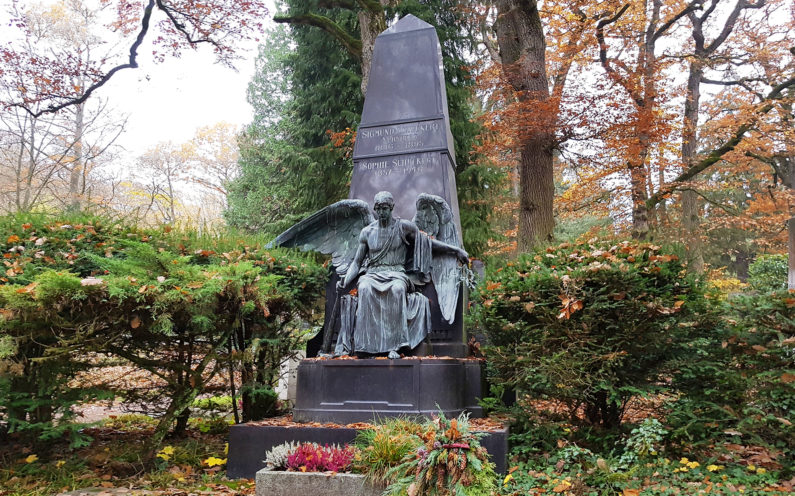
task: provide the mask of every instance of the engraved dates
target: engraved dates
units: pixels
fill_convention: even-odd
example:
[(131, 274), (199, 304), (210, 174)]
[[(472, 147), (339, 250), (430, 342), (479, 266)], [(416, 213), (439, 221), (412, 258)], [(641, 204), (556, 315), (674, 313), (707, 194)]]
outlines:
[(387, 125), (360, 129), (357, 134), (356, 151), (356, 156), (411, 152), (438, 148), (444, 146), (444, 129), (442, 120), (433, 120), (400, 124)]
[(358, 161), (355, 168), (360, 173), (369, 173), (378, 176), (387, 176), (392, 174), (409, 175), (424, 173), (430, 169), (438, 167), (440, 163), (440, 156), (438, 152), (436, 153), (431, 152), (380, 158), (374, 159), (366, 159)]

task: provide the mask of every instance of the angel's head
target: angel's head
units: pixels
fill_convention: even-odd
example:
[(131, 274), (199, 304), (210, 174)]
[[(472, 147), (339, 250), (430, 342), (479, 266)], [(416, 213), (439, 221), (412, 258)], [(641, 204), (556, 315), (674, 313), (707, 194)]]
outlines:
[(385, 221), (390, 219), (391, 217), (394, 206), (394, 200), (392, 194), (387, 191), (381, 191), (374, 196), (374, 205), (373, 207), (376, 214), (379, 219)]

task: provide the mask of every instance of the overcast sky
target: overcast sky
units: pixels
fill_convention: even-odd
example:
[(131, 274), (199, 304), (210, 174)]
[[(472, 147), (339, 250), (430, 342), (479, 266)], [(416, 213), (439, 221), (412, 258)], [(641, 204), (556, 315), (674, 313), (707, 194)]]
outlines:
[(243, 126), (252, 120), (252, 110), (246, 100), (246, 88), (253, 75), (256, 44), (246, 53), (241, 52), (245, 59), (236, 62), (238, 72), (214, 63), (214, 57), (210, 49), (189, 50), (179, 59), (169, 59), (164, 63), (154, 64), (148, 52), (143, 50), (139, 69), (121, 71), (97, 94), (105, 98), (109, 98), (111, 105), (124, 114), (129, 115), (126, 131), (117, 142), (133, 155), (137, 155), (161, 141), (183, 142), (191, 138), (197, 128), (223, 121)]
[[(184, 142), (193, 136), (197, 128), (223, 121), (242, 126), (248, 124), (252, 118), (252, 110), (246, 101), (246, 88), (253, 75), (257, 43), (253, 42), (240, 46), (237, 53), (243, 57), (235, 63), (237, 71), (217, 64), (211, 50), (203, 46), (196, 50), (186, 49), (180, 58), (167, 57), (164, 63), (153, 63), (151, 40), (157, 33), (151, 32), (139, 50), (139, 68), (121, 70), (104, 86), (94, 93), (98, 97), (109, 100), (110, 106), (128, 117), (126, 130), (116, 142), (124, 148), (120, 158), (133, 158), (162, 141)], [(8, 27), (8, 6), (12, 0), (0, 0), (0, 40), (14, 33), (14, 29)], [(42, 0), (35, 3), (50, 4), (58, 0)], [(127, 52), (128, 46), (120, 46), (121, 53)], [(29, 0), (22, 0), (21, 6), (27, 5)]]

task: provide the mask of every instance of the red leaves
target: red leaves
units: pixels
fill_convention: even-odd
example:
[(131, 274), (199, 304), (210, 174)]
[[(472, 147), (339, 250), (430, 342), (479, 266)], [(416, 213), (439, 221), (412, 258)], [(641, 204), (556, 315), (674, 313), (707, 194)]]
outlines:
[(28, 294), (33, 293), (34, 289), (38, 286), (38, 282), (33, 282), (22, 288), (17, 289), (16, 292), (20, 294)]
[(343, 448), (332, 447), (328, 446), (322, 447), (314, 443), (304, 443), (294, 452), (288, 456), (287, 466), (289, 470), (294, 470), (304, 472), (315, 472), (326, 471), (341, 472), (347, 470), (354, 458), (354, 448), (350, 446), (346, 446)]
[(648, 258), (650, 262), (654, 262), (659, 261), (665, 263), (672, 261), (678, 261), (679, 257), (676, 255), (652, 255)]
[(330, 130), (326, 130), (326, 135), (329, 137), (331, 146), (342, 151), (344, 158), (350, 158), (352, 154), (354, 145), (356, 140), (356, 132), (350, 128), (347, 128), (340, 132), (334, 132)]
[(488, 291), (492, 291), (498, 289), (503, 284), (499, 282), (490, 282), (492, 281), (486, 283), (486, 290)]

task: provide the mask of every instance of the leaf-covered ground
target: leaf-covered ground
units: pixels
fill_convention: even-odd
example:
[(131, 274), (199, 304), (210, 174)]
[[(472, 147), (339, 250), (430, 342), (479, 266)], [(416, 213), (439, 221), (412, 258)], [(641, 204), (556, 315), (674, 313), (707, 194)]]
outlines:
[(101, 427), (86, 427), (83, 432), (94, 439), (87, 447), (72, 451), (68, 450), (66, 444), (51, 444), (37, 446), (19, 445), (12, 440), (0, 444), (0, 496), (33, 496), (59, 494), (144, 494), (167, 495), (209, 494), (254, 494), (254, 480), (227, 480), (225, 475), (227, 424), (221, 420), (207, 420), (193, 419), (185, 436), (178, 439), (168, 439), (158, 452), (153, 466), (144, 464), (145, 454), (141, 450), (145, 440), (152, 432), (155, 421), (142, 415), (122, 415), (107, 419)]
[[(78, 450), (69, 450), (66, 443), (35, 446), (16, 444), (13, 439), (0, 445), (0, 496), (86, 495), (186, 495), (217, 494), (242, 495), (255, 494), (254, 480), (230, 480), (225, 477), (227, 423), (222, 420), (193, 419), (185, 436), (177, 439), (167, 439), (156, 454), (154, 465), (144, 465), (143, 441), (151, 434), (155, 421), (143, 415), (119, 415), (108, 418), (99, 426), (85, 428), (83, 432), (93, 438), (91, 444)], [(793, 494), (795, 480), (781, 480), (781, 470), (787, 462), (764, 448), (739, 444), (724, 444), (716, 447), (712, 457), (697, 456), (669, 459), (661, 455), (629, 470), (616, 469), (612, 461), (598, 460), (594, 466), (578, 465), (574, 458), (565, 462), (541, 455), (532, 463), (515, 465), (507, 476), (499, 480), (502, 495), (546, 494), (639, 496), (707, 494), (732, 495), (774, 495)], [(492, 428), (495, 421), (481, 421), (480, 429)], [(289, 417), (274, 418), (269, 422), (290, 423)]]

